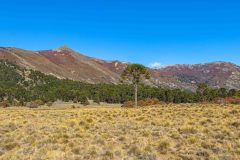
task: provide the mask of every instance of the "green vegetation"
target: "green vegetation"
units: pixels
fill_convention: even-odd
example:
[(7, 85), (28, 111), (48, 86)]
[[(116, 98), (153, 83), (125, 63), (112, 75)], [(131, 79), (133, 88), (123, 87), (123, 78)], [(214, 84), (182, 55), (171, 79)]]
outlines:
[[(58, 79), (54, 76), (46, 75), (38, 71), (22, 69), (16, 65), (6, 61), (0, 61), (0, 101), (3, 103), (9, 103), (15, 105), (24, 105), (24, 103), (33, 101), (40, 100), (44, 103), (53, 102), (57, 100), (68, 101), (72, 101), (76, 103), (88, 104), (88, 99), (92, 99), (97, 103), (101, 102), (114, 103), (122, 103), (133, 100), (134, 96), (134, 88), (132, 85), (124, 84), (115, 85), (113, 84), (91, 84), (74, 81), (66, 79)], [(232, 90), (227, 90), (223, 88), (217, 89), (213, 89), (204, 84), (200, 84), (199, 87), (195, 93), (194, 92), (178, 89), (172, 89), (159, 87), (155, 87), (139, 85), (138, 91), (139, 90), (138, 94), (139, 100), (150, 98), (156, 98), (160, 101), (166, 102), (181, 103), (185, 103), (210, 101), (214, 101), (218, 98), (221, 98), (239, 96), (240, 98), (240, 91)]]

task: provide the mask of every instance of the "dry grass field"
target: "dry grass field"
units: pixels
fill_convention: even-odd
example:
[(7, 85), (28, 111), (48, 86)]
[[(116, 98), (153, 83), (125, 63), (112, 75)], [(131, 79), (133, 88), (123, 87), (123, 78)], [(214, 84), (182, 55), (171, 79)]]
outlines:
[(240, 159), (240, 106), (228, 105), (230, 106), (219, 106), (211, 104), (170, 104), (152, 107), (136, 109), (129, 109), (117, 107), (70, 108), (63, 108), (59, 109), (53, 108), (40, 108), (36, 109), (20, 108), (14, 108), (0, 109), (0, 159), (7, 160), (74, 160), (82, 159), (84, 160), (93, 159), (104, 159), (129, 160), (134, 159), (149, 160), (160, 159), (158, 160), (175, 159), (189, 160), (193, 159), (228, 160)]

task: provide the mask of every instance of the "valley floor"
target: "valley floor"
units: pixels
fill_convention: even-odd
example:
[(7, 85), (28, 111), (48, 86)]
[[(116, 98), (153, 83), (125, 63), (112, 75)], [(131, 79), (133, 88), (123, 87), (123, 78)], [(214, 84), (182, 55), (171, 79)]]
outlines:
[(103, 159), (130, 159), (147, 159), (151, 160), (158, 159), (220, 159), (225, 160), (240, 159), (240, 106), (228, 105), (230, 106), (221, 106), (210, 104), (170, 104), (168, 105), (161, 105), (154, 107), (135, 109), (129, 109), (117, 107), (71, 108), (40, 108), (36, 109), (20, 108), (10, 108), (4, 109), (0, 108), (0, 159), (7, 160), (44, 160), (48, 159), (52, 160)]

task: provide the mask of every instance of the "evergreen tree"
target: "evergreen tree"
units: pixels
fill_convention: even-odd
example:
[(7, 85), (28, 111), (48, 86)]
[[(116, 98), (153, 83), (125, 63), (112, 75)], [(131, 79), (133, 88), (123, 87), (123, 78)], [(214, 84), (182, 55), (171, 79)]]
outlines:
[(134, 86), (135, 90), (134, 94), (135, 100), (135, 107), (137, 107), (138, 90), (138, 86), (142, 79), (148, 79), (150, 78), (149, 73), (146, 67), (140, 64), (129, 64), (125, 69), (122, 74), (123, 75), (121, 75), (123, 79), (127, 79), (131, 81)]

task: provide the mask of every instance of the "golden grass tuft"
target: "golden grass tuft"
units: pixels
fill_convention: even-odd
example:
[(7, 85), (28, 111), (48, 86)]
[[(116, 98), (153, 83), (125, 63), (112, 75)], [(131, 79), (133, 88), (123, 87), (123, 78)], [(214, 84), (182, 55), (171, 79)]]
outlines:
[(240, 159), (240, 123), (239, 119), (240, 115), (240, 105), (234, 105), (222, 107), (214, 104), (163, 104), (152, 107), (134, 108), (108, 107), (88, 107), (84, 108), (76, 107), (58, 108), (52, 107), (29, 109), (31, 108), (1, 108), (0, 113), (0, 159), (6, 160), (45, 159), (57, 160), (62, 159), (72, 160), (79, 159), (101, 160), (124, 159), (152, 159), (150, 160), (165, 159)]

